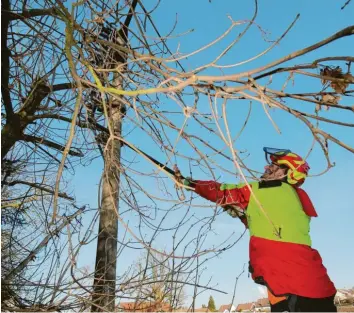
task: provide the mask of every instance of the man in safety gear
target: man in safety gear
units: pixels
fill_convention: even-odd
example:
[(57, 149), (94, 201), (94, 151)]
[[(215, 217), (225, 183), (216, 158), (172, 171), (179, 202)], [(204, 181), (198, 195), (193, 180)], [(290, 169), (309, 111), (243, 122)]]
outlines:
[(238, 217), (250, 231), (249, 255), (250, 261), (249, 269), (253, 279), (257, 283), (267, 287), (272, 312), (290, 311), (299, 312), (337, 312), (334, 300), (336, 289), (329, 277), (317, 250), (311, 248), (311, 239), (309, 234), (311, 217), (318, 217), (315, 209), (307, 193), (300, 187), (306, 179), (310, 168), (306, 161), (296, 154), (287, 149), (264, 148), (266, 158), (269, 164), (265, 168), (265, 172), (261, 177), (260, 181), (237, 185), (223, 184), (213, 181), (192, 180), (181, 175), (177, 166), (174, 167), (179, 179), (183, 178), (183, 184), (192, 188), (202, 197), (219, 205), (233, 217)]

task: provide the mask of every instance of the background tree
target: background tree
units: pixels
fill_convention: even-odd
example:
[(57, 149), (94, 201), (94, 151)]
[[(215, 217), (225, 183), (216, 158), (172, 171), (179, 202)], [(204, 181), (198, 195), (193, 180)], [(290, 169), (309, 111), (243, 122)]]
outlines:
[(186, 284), (191, 283), (190, 279), (186, 279), (188, 276), (182, 263), (177, 266), (178, 267), (173, 268), (172, 260), (168, 257), (159, 254), (147, 252), (138, 260), (132, 273), (132, 279), (125, 289), (131, 291), (131, 296), (137, 300), (135, 303), (136, 308), (149, 305), (155, 309), (153, 310), (159, 310), (161, 309), (170, 311), (182, 308), (185, 300), (185, 288)]
[(216, 310), (215, 302), (213, 297), (211, 296), (209, 297), (208, 306), (208, 310), (212, 312), (215, 312)]

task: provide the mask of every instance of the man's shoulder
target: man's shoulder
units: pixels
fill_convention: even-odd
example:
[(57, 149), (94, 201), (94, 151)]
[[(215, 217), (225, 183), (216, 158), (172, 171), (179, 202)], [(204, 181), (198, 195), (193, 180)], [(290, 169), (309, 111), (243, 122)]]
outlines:
[[(225, 190), (240, 189), (246, 187), (247, 187), (247, 185), (244, 181), (243, 183), (234, 184), (230, 184), (226, 183), (221, 184), (220, 189), (221, 190)], [(252, 185), (258, 184), (258, 181), (252, 181), (247, 183), (252, 187), (254, 186)]]

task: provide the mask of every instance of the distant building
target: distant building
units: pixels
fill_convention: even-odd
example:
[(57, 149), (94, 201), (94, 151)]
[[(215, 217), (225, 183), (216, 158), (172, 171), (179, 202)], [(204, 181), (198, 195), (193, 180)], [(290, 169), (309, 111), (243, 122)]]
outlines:
[(352, 289), (337, 289), (337, 292), (335, 296), (335, 303), (339, 305), (346, 304), (354, 304), (354, 288)]
[(210, 312), (208, 308), (206, 307), (204, 308), (203, 306), (202, 308), (198, 308), (194, 309), (194, 312)]
[(171, 308), (170, 304), (163, 302), (157, 302), (152, 301), (150, 302), (120, 302), (117, 306), (117, 310), (123, 312), (170, 312)]
[(221, 305), (219, 309), (218, 308), (218, 312), (228, 313), (235, 312), (236, 312), (236, 307), (232, 304), (229, 304), (225, 305)]
[(258, 312), (266, 312), (270, 311), (270, 304), (268, 298), (261, 298), (256, 301), (255, 311)]
[(250, 312), (254, 311), (255, 306), (255, 302), (249, 302), (251, 303), (246, 303), (238, 304), (236, 308), (236, 312)]
[(236, 307), (236, 312), (270, 312), (270, 304), (268, 298), (264, 298), (260, 299), (257, 299), (259, 300), (253, 302), (240, 304)]

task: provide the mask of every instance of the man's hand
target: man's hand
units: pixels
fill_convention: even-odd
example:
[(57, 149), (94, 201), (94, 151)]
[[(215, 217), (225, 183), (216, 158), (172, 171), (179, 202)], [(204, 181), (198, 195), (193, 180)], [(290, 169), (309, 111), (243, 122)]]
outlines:
[(177, 165), (175, 164), (174, 163), (173, 170), (175, 172), (175, 176), (178, 178), (183, 178), (181, 179), (185, 178), (182, 176), (180, 171)]
[(188, 187), (192, 186), (192, 182), (190, 178), (185, 178), (181, 173), (177, 165), (175, 164), (173, 167), (173, 169), (175, 172), (176, 179), (180, 181), (184, 186), (188, 186)]

